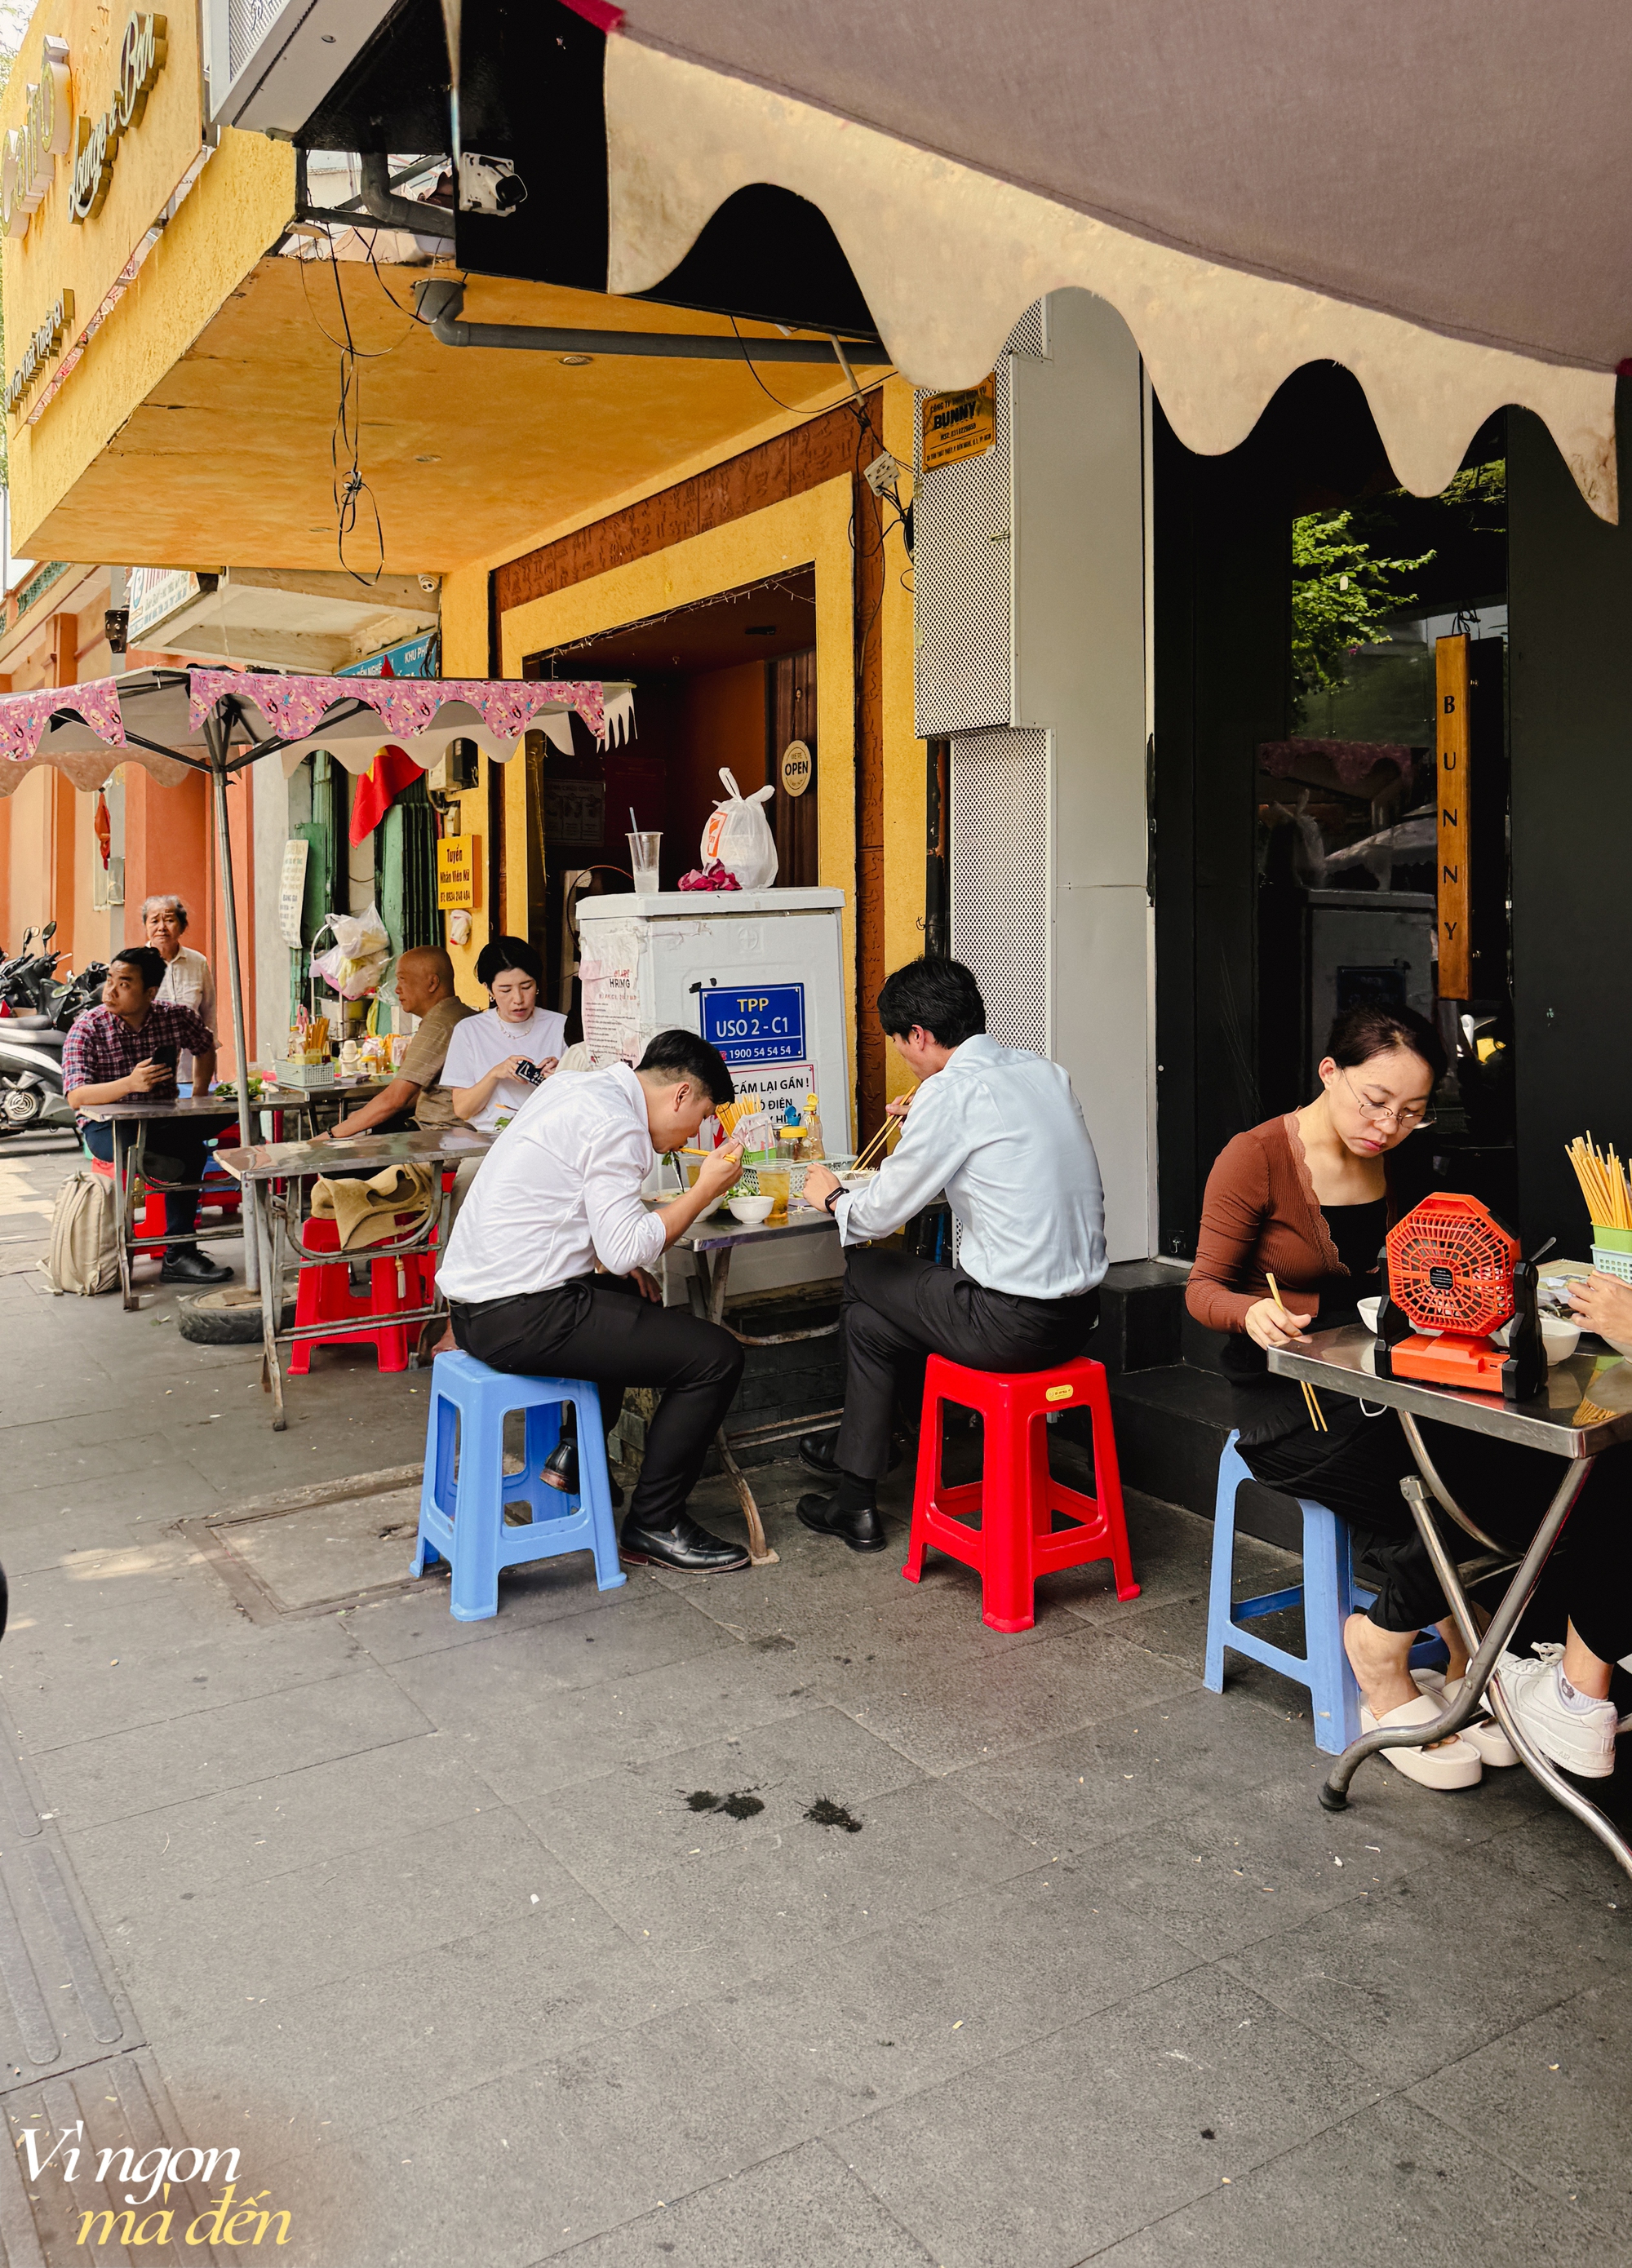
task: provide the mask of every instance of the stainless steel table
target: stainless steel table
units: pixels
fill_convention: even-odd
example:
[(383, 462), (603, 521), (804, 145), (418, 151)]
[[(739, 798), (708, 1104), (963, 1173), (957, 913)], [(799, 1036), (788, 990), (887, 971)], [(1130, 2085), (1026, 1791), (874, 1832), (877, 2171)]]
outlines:
[[(96, 1123), (135, 1123), (136, 1138), (127, 1145), (115, 1136), (112, 1167), (122, 1303), (126, 1310), (135, 1310), (139, 1300), (131, 1273), (135, 1260), (146, 1256), (162, 1258), (172, 1242), (188, 1243), (237, 1238), (241, 1226), (229, 1224), (197, 1230), (188, 1238), (173, 1239), (167, 1234), (137, 1236), (135, 1226), (134, 1183), (137, 1178), (159, 1194), (196, 1186), (166, 1182), (146, 1167), (148, 1131), (154, 1123), (203, 1117), (237, 1126), (236, 1097), (188, 1095), (163, 1099), (142, 1096), (84, 1108), (78, 1116)], [(251, 1108), (275, 1116), (306, 1114), (307, 1098), (303, 1090), (265, 1087)]]
[[(301, 1237), (304, 1184), (342, 1171), (371, 1175), (393, 1164), (454, 1165), (484, 1155), (496, 1138), (462, 1125), (446, 1129), (255, 1145), (250, 1149), (218, 1150), (217, 1158), (241, 1182), (260, 1259), (264, 1358), (263, 1385), (273, 1395), (273, 1430), (285, 1429), (279, 1344), (355, 1334), (356, 1322), (330, 1322), (279, 1329), (285, 1255), (315, 1264), (334, 1264), (343, 1255), (308, 1249)], [(421, 1254), (445, 1241), (451, 1204), (448, 1193), (443, 1191), (425, 1222), (410, 1230), (366, 1248), (369, 1261)], [(406, 1311), (391, 1321), (405, 1325), (446, 1320), (447, 1307), (438, 1296), (430, 1306)]]
[[(1310, 1381), (1320, 1392), (1347, 1395), (1396, 1409), (1422, 1476), (1400, 1484), (1470, 1655), (1470, 1668), (1456, 1701), (1431, 1726), (1382, 1727), (1363, 1734), (1343, 1753), (1320, 1790), (1321, 1802), (1331, 1811), (1345, 1808), (1353, 1775), (1364, 1758), (1391, 1746), (1428, 1745), (1462, 1728), (1486, 1700), (1528, 1769), (1561, 1803), (1585, 1824), (1632, 1875), (1632, 1848), (1600, 1810), (1568, 1781), (1518, 1727), (1497, 1684), (1486, 1688), (1599, 1454), (1632, 1438), (1632, 1361), (1582, 1351), (1550, 1370), (1542, 1392), (1524, 1403), (1375, 1374), (1373, 1335), (1351, 1327), (1310, 1336), (1301, 1349), (1275, 1349), (1268, 1357), (1271, 1372)], [(1436, 1468), (1417, 1422), (1423, 1417), (1556, 1455), (1565, 1470), (1532, 1541), (1520, 1556), (1486, 1532), (1474, 1514), (1454, 1501)], [(1482, 1638), (1473, 1622), (1464, 1584), (1515, 1567), (1511, 1580)], [(1483, 1557), (1458, 1569), (1431, 1514), (1430, 1494), (1453, 1522), (1482, 1549)]]
[[(817, 1236), (837, 1237), (837, 1223), (824, 1211), (794, 1204), (784, 1220), (745, 1226), (726, 1212), (704, 1215), (676, 1240), (676, 1247), (691, 1252), (698, 1270), (691, 1285), (692, 1305), (698, 1314), (726, 1328), (745, 1347), (784, 1344), (836, 1335), (838, 1322), (757, 1336), (736, 1330), (724, 1319), (732, 1256), (740, 1248)], [(731, 1433), (722, 1425), (716, 1438), (721, 1458), (737, 1491), (747, 1527), (750, 1560), (756, 1565), (773, 1564), (779, 1556), (767, 1545), (757, 1499), (733, 1453), (735, 1448), (764, 1447), (837, 1422), (843, 1411), (832, 1409)]]

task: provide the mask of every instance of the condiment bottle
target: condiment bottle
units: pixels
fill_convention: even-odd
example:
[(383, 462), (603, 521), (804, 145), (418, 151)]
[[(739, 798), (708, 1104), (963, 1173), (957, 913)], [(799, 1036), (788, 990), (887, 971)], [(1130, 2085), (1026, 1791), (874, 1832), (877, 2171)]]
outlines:
[(806, 1096), (804, 1107), (804, 1138), (801, 1154), (809, 1161), (824, 1160), (825, 1153), (816, 1096), (813, 1094)]

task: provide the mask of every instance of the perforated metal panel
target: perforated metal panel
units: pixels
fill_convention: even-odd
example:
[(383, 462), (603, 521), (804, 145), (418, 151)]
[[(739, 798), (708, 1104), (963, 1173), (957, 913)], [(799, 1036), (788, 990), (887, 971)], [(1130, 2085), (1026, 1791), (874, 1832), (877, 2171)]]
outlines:
[(923, 473), (921, 467), (921, 421), (916, 418), (913, 579), (915, 607), (915, 692), (918, 733), (926, 737), (1009, 725), (1015, 717), (1013, 609), (1014, 512), (1011, 437), (1013, 357), (1042, 356), (1046, 347), (1045, 303), (1038, 302), (1022, 317), (996, 365), (996, 445), (982, 457)]
[(1052, 891), (1051, 736), (1046, 731), (1023, 728), (954, 736), (950, 764), (950, 925), (952, 954), (974, 971), (986, 1004), (988, 1031), (1005, 1044), (1050, 1053), (1052, 1032), (1049, 909)]

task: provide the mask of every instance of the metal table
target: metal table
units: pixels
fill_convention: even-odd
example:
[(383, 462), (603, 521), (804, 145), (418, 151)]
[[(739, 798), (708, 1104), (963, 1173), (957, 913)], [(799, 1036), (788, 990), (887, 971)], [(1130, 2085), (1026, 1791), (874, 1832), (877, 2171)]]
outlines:
[[(299, 1194), (292, 1214), (291, 1188), (343, 1170), (370, 1176), (394, 1164), (455, 1165), (486, 1154), (495, 1138), (465, 1127), (265, 1145), (217, 1152), (219, 1161), (240, 1181), (259, 1256), (264, 1350), (263, 1386), (273, 1395), (273, 1430), (286, 1428), (278, 1344), (356, 1334), (356, 1322), (328, 1322), (279, 1329), (284, 1255), (316, 1264), (334, 1264), (344, 1256), (331, 1249), (309, 1251), (300, 1234), (301, 1211)], [(424, 1224), (366, 1248), (369, 1261), (422, 1254), (446, 1240), (450, 1195), (443, 1190)], [(438, 1296), (432, 1305), (393, 1316), (393, 1322), (406, 1325), (447, 1320), (447, 1307)]]
[[(724, 1316), (732, 1256), (738, 1248), (822, 1234), (838, 1236), (837, 1222), (823, 1210), (801, 1206), (791, 1209), (786, 1219), (746, 1226), (725, 1213), (703, 1215), (676, 1240), (675, 1248), (690, 1251), (698, 1267), (690, 1288), (695, 1313), (722, 1326), (744, 1346), (777, 1345), (833, 1336), (839, 1330), (838, 1322), (809, 1329), (757, 1336), (734, 1329)], [(755, 1566), (776, 1563), (779, 1555), (768, 1547), (755, 1496), (732, 1451), (735, 1448), (766, 1446), (838, 1421), (842, 1410), (811, 1412), (794, 1421), (784, 1420), (729, 1434), (723, 1425), (715, 1437), (722, 1461), (737, 1492), (747, 1527), (750, 1560)]]
[[(112, 1167), (122, 1303), (126, 1310), (137, 1309), (138, 1300), (131, 1272), (137, 1257), (164, 1256), (171, 1243), (218, 1241), (239, 1236), (240, 1226), (225, 1224), (212, 1228), (198, 1228), (187, 1239), (173, 1239), (167, 1234), (137, 1236), (135, 1228), (133, 1186), (137, 1177), (160, 1194), (196, 1186), (168, 1182), (146, 1170), (148, 1128), (157, 1122), (206, 1117), (236, 1127), (236, 1098), (191, 1095), (162, 1099), (143, 1096), (83, 1108), (78, 1116), (99, 1123), (135, 1123), (137, 1138), (127, 1145), (115, 1137)], [(251, 1108), (278, 1118), (286, 1114), (304, 1114), (308, 1101), (304, 1091), (268, 1086)]]
[[(1360, 1327), (1310, 1335), (1302, 1349), (1274, 1349), (1267, 1358), (1272, 1373), (1307, 1381), (1320, 1391), (1353, 1395), (1396, 1409), (1422, 1478), (1408, 1477), (1400, 1484), (1472, 1660), (1457, 1700), (1431, 1725), (1379, 1728), (1363, 1734), (1341, 1755), (1319, 1793), (1328, 1810), (1345, 1808), (1349, 1782), (1364, 1758), (1391, 1746), (1427, 1745), (1459, 1730), (1486, 1700), (1527, 1768), (1561, 1803), (1585, 1824), (1632, 1875), (1632, 1847), (1596, 1806), (1570, 1784), (1517, 1726), (1497, 1684), (1486, 1690), (1498, 1657), (1506, 1646), (1599, 1453), (1632, 1439), (1632, 1362), (1580, 1352), (1550, 1370), (1541, 1392), (1524, 1403), (1374, 1373), (1374, 1336)], [(1559, 1456), (1565, 1472), (1481, 1638), (1473, 1622), (1464, 1584), (1515, 1566), (1515, 1556), (1453, 1499), (1436, 1469), (1417, 1421), (1423, 1417)], [(1429, 1493), (1454, 1523), (1483, 1549), (1483, 1557), (1458, 1569), (1432, 1517)]]

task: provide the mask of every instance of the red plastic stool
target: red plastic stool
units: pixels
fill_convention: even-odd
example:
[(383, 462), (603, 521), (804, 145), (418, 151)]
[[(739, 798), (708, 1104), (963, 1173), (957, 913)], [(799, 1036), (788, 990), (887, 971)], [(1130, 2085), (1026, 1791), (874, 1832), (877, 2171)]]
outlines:
[[(380, 1373), (405, 1372), (409, 1364), (409, 1328), (386, 1319), (433, 1303), (435, 1252), (372, 1259), (369, 1293), (361, 1298), (351, 1292), (350, 1261), (302, 1264), (299, 1272), (295, 1325), (356, 1322), (358, 1329), (335, 1332), (320, 1342), (297, 1339), (292, 1347), (288, 1366), (291, 1376), (308, 1375), (313, 1344), (367, 1343), (374, 1345)], [(303, 1240), (308, 1250), (339, 1250), (338, 1228), (333, 1220), (310, 1218), (302, 1224)], [(409, 1226), (414, 1216), (398, 1215), (398, 1226)]]
[[(917, 1478), (905, 1580), (919, 1580), (925, 1550), (932, 1545), (981, 1573), (984, 1621), (989, 1628), (1010, 1633), (1033, 1626), (1035, 1582), (1051, 1572), (1110, 1558), (1121, 1602), (1140, 1595), (1131, 1565), (1105, 1371), (1097, 1362), (1080, 1358), (1052, 1370), (1011, 1374), (978, 1371), (932, 1353), (927, 1361)], [(1066, 1487), (1049, 1475), (1046, 1416), (1067, 1407), (1086, 1405), (1090, 1411), (1097, 1498)], [(942, 1483), (944, 1403), (978, 1410), (985, 1425), (982, 1480), (949, 1488)], [(1074, 1524), (1056, 1532), (1051, 1519), (1058, 1512)], [(971, 1528), (962, 1515), (978, 1512), (981, 1526)]]

